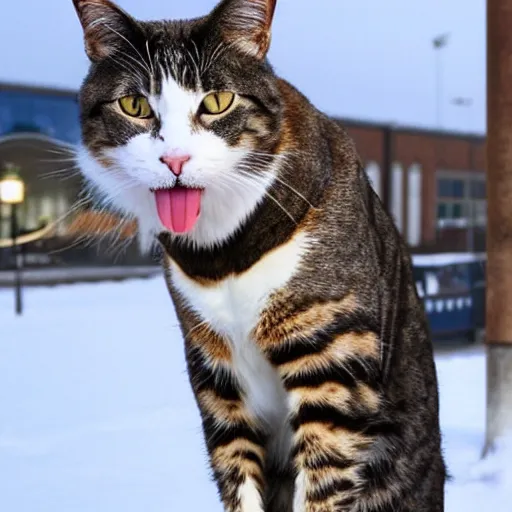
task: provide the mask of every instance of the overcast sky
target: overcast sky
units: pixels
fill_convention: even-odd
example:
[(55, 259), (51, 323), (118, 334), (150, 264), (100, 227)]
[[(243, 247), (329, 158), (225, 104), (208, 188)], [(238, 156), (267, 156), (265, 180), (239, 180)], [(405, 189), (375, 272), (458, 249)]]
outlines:
[[(321, 109), (330, 114), (365, 120), (436, 127), (436, 59), (431, 40), (441, 33), (450, 32), (449, 44), (442, 51), (442, 127), (481, 133), (485, 128), (485, 0), (278, 0), (270, 59), (279, 74), (299, 88)], [(71, 0), (4, 0), (0, 9), (0, 81), (78, 88), (87, 66), (82, 44), (82, 34)], [(187, 18), (205, 14), (217, 0), (119, 0), (118, 4), (140, 19), (173, 18)], [(471, 107), (454, 106), (452, 102), (455, 97), (471, 98)]]

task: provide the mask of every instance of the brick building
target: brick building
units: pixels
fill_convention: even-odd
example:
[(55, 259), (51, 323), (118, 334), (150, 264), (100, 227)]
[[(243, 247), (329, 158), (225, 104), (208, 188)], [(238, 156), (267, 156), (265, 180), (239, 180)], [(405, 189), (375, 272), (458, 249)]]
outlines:
[(407, 127), (372, 124), (347, 120), (340, 120), (355, 141), (374, 187), (388, 209), (393, 215), (398, 227), (411, 247), (418, 252), (431, 251), (483, 251), (485, 247), (486, 213), (485, 138), (473, 135), (418, 129)]
[[(354, 139), (375, 189), (394, 216), (398, 227), (415, 252), (464, 250), (477, 251), (483, 250), (485, 243), (486, 210), (484, 138), (466, 134), (431, 131), (405, 127), (383, 125), (347, 120), (339, 120)], [(71, 166), (69, 150), (79, 142), (78, 108), (76, 91), (67, 91), (0, 84), (0, 166), (9, 161), (21, 167), (28, 195), (24, 205), (20, 210), (20, 224), (29, 229), (34, 228), (42, 219), (51, 220), (61, 217), (75, 200), (80, 188), (80, 177), (60, 170)], [(0, 223), (0, 230), (5, 233), (9, 226)]]

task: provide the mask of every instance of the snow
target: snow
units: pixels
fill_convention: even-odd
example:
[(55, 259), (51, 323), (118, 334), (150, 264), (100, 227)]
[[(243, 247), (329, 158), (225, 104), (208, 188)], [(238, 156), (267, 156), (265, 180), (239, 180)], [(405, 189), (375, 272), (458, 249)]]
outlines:
[(482, 461), (481, 456), (484, 443), (486, 389), (485, 353), (481, 350), (471, 353), (438, 356), (436, 362), (440, 384), (441, 420), (446, 458), (449, 472), (454, 479), (446, 486), (446, 512), (473, 512), (488, 510), (495, 512), (510, 511), (512, 496), (512, 443), (502, 440), (496, 453)]
[[(197, 409), (187, 379), (181, 336), (174, 311), (163, 280), (159, 277), (148, 280), (28, 289), (25, 295), (25, 312), (22, 318), (14, 317), (12, 291), (0, 289), (0, 512), (141, 512), (167, 512), (177, 510), (221, 512), (215, 487), (210, 478)], [(509, 511), (512, 497), (512, 451), (506, 444), (486, 461), (480, 462), (485, 419), (485, 359), (482, 350), (437, 355), (441, 392), (441, 410), (446, 458), (454, 480), (447, 485), (446, 512)]]
[(416, 254), (412, 256), (413, 265), (416, 267), (421, 267), (442, 266), (460, 264), (470, 263), (479, 261), (483, 261), (486, 257), (485, 253), (439, 253), (437, 254)]

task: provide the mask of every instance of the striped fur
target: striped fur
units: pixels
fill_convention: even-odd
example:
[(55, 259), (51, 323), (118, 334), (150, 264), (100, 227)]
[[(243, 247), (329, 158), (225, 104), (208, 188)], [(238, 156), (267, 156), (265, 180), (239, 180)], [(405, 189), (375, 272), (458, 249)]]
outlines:
[[(166, 281), (179, 318), (185, 344), (190, 380), (199, 408), (212, 471), (226, 512), (439, 512), (443, 511), (445, 470), (440, 445), (437, 379), (425, 315), (414, 285), (408, 251), (368, 181), (355, 148), (343, 129), (316, 109), (296, 89), (276, 76), (266, 59), (275, 0), (222, 0), (210, 15), (190, 21), (146, 23), (134, 20), (107, 0), (74, 0), (85, 31), (86, 48), (93, 65), (81, 93), (85, 175), (124, 212), (136, 218), (143, 237), (157, 239), (163, 252)], [(204, 198), (196, 230), (181, 237), (158, 224), (150, 187), (170, 177), (157, 159), (169, 140), (186, 148), (193, 155), (179, 179), (203, 190)], [(112, 107), (112, 98), (134, 91), (150, 98), (155, 109), (154, 120), (130, 121)], [(217, 118), (206, 117), (195, 107), (209, 90), (232, 91), (236, 96), (233, 109)]]

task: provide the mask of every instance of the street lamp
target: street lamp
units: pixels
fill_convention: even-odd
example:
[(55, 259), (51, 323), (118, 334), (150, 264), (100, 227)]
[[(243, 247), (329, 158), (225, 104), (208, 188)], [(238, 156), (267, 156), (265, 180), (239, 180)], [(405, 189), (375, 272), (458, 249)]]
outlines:
[[(476, 217), (475, 206), (476, 200), (470, 195), (468, 218), (467, 241), (467, 247), (470, 252), (474, 252), (475, 242), (475, 223)], [(469, 97), (458, 96), (453, 98), (451, 104), (459, 108), (465, 108), (468, 114), (468, 118), (465, 124), (465, 128), (466, 132), (469, 132), (471, 128), (471, 108), (473, 104), (473, 99)]]
[(11, 234), (13, 251), (15, 258), (15, 306), (16, 314), (21, 315), (22, 311), (21, 283), (22, 261), (22, 257), (20, 247), (17, 243), (18, 226), (17, 225), (17, 206), (24, 202), (25, 192), (25, 186), (18, 169), (13, 165), (8, 165), (4, 174), (0, 178), (0, 202), (6, 203), (11, 205)]
[(438, 126), (438, 130), (442, 128), (442, 114), (443, 92), (443, 86), (442, 51), (448, 44), (450, 33), (446, 33), (437, 36), (432, 41), (433, 47), (436, 54), (436, 65), (435, 69), (436, 73), (436, 122)]

